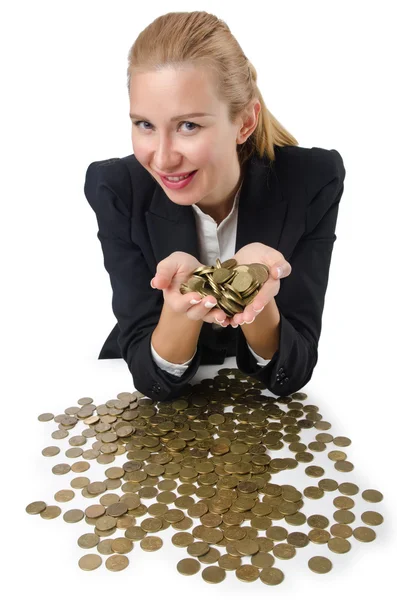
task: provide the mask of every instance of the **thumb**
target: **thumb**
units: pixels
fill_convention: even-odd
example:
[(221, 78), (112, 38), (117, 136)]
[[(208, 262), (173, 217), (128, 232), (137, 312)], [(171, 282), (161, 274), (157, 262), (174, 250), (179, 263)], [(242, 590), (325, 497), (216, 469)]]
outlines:
[(271, 268), (271, 275), (276, 279), (280, 279), (289, 275), (291, 271), (291, 267), (289, 263), (284, 259), (274, 264)]
[(172, 280), (174, 273), (174, 269), (171, 264), (165, 265), (158, 265), (155, 277), (151, 281), (151, 286), (158, 289), (163, 289), (167, 288), (170, 284)]

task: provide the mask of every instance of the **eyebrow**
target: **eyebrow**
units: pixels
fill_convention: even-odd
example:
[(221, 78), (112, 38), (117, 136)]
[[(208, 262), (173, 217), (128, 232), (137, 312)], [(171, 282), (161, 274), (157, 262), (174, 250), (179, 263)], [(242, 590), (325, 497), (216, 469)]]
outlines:
[[(190, 113), (182, 115), (176, 116), (170, 119), (172, 121), (170, 122), (176, 121), (180, 119), (195, 117), (212, 116), (216, 116), (210, 113), (197, 112), (195, 113)], [(146, 118), (132, 113), (129, 114), (129, 115), (131, 119), (134, 118), (142, 120), (149, 122)]]

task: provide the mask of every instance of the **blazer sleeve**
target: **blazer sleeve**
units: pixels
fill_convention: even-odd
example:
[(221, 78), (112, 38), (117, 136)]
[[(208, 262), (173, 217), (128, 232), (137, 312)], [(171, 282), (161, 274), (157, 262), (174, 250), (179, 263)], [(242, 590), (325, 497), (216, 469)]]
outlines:
[(288, 395), (300, 389), (309, 382), (318, 359), (318, 344), (321, 332), (322, 316), (328, 282), (330, 265), (334, 242), (336, 238), (335, 232), (339, 205), (344, 189), (345, 169), (341, 155), (332, 149), (333, 164), (331, 180), (327, 181), (310, 202), (306, 210), (306, 225), (305, 232), (298, 242), (291, 256), (288, 260), (292, 268), (290, 275), (280, 280), (280, 289), (275, 298), (280, 314), (279, 347), (268, 364), (259, 368), (247, 347), (247, 343), (241, 328), (237, 329), (236, 364), (241, 371), (263, 382), (270, 391), (277, 396)]
[(121, 159), (110, 160), (91, 163), (86, 172), (84, 192), (89, 204), (95, 212), (98, 226), (97, 236), (101, 245), (105, 268), (109, 275), (112, 289), (112, 309), (118, 323), (120, 331), (117, 341), (123, 358), (126, 362), (133, 379), (135, 389), (157, 401), (172, 399), (187, 390), (186, 385), (195, 374), (200, 364), (202, 351), (200, 343), (189, 367), (181, 377), (177, 377), (159, 368), (151, 356), (151, 336), (159, 320), (163, 304), (163, 294), (161, 290), (154, 290), (150, 285), (150, 280), (156, 275), (150, 271), (140, 247), (131, 239), (131, 213), (132, 193), (130, 177), (128, 169)]

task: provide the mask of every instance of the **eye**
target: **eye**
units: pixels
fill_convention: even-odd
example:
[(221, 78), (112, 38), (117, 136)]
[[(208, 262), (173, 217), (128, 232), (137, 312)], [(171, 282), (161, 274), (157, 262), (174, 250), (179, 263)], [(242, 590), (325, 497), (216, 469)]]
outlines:
[[(190, 125), (193, 125), (194, 127), (193, 129), (189, 128), (188, 127), (187, 131), (194, 131), (196, 127), (197, 128), (199, 128), (203, 127), (195, 123), (187, 121), (184, 121), (179, 124), (184, 124), (186, 123)], [(139, 129), (140, 127), (138, 126), (142, 123), (145, 123), (150, 125), (150, 123), (146, 121), (138, 120), (136, 121), (133, 122), (133, 124)], [(145, 130), (149, 130), (148, 128), (144, 127), (143, 129)]]

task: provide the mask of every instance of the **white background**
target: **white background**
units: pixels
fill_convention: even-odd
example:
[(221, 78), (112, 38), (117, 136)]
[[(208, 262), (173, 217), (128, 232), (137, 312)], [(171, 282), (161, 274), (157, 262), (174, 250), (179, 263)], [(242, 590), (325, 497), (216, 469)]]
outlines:
[[(12, 598), (39, 592), (42, 600), (97, 594), (160, 594), (164, 598), (214, 598), (223, 592), (235, 599), (245, 592), (254, 597), (296, 598), (297, 590), (304, 590), (305, 598), (368, 597), (378, 594), (380, 584), (393, 586), (395, 558), (394, 504), (396, 488), (394, 450), (396, 388), (395, 315), (396, 127), (393, 55), (396, 51), (391, 2), (293, 1), (235, 3), (223, 2), (155, 2), (94, 1), (42, 2), (11, 2), (3, 9), (0, 41), (2, 61), (1, 138), (3, 317), (2, 471), (3, 565), (2, 591)], [(97, 361), (99, 350), (116, 321), (111, 309), (111, 290), (98, 239), (96, 219), (82, 192), (86, 170), (90, 162), (132, 154), (126, 73), (128, 50), (141, 30), (162, 13), (205, 9), (224, 19), (258, 72), (258, 82), (267, 106), (304, 147), (336, 148), (342, 155), (346, 170), (345, 190), (341, 201), (319, 348), (319, 360), (310, 383), (302, 389), (332, 424), (331, 435), (348, 435), (354, 443), (346, 450), (356, 469), (351, 473), (338, 473), (323, 452), (315, 462), (326, 467), (326, 477), (358, 483), (360, 491), (373, 487), (385, 494), (382, 504), (368, 504), (356, 495), (356, 527), (363, 510), (379, 510), (385, 518), (373, 543), (363, 544), (350, 537), (353, 549), (344, 556), (312, 544), (290, 561), (275, 560), (285, 574), (285, 582), (273, 588), (258, 581), (248, 587), (230, 571), (220, 588), (205, 583), (199, 574), (190, 578), (179, 575), (174, 565), (188, 553), (171, 545), (172, 527), (162, 534), (165, 543), (161, 551), (148, 555), (135, 543), (128, 570), (115, 574), (103, 567), (91, 573), (81, 571), (76, 562), (86, 552), (77, 546), (76, 538), (92, 529), (83, 522), (67, 525), (60, 516), (52, 522), (25, 513), (26, 504), (41, 499), (54, 505), (53, 493), (68, 486), (75, 473), (55, 477), (50, 470), (55, 463), (73, 461), (63, 456), (69, 442), (50, 438), (57, 424), (38, 422), (37, 415), (49, 411), (57, 415), (86, 395), (100, 405), (123, 391), (133, 391), (132, 378), (123, 360)], [(318, 554), (330, 557), (335, 567), (328, 575), (316, 575), (307, 568), (308, 557)], [(306, 476), (302, 465), (277, 483), (294, 483), (300, 489), (317, 481)], [(326, 507), (314, 500), (305, 500), (306, 515), (322, 511), (332, 517), (332, 494)], [(91, 502), (77, 494), (74, 500), (61, 506), (62, 510), (87, 507)], [(40, 452), (46, 445), (60, 445), (60, 455), (45, 459)], [(220, 366), (200, 368), (192, 383), (216, 373)], [(105, 470), (94, 463), (86, 474), (93, 482)], [(222, 367), (235, 365), (232, 357)], [(119, 455), (113, 466), (125, 461)]]

